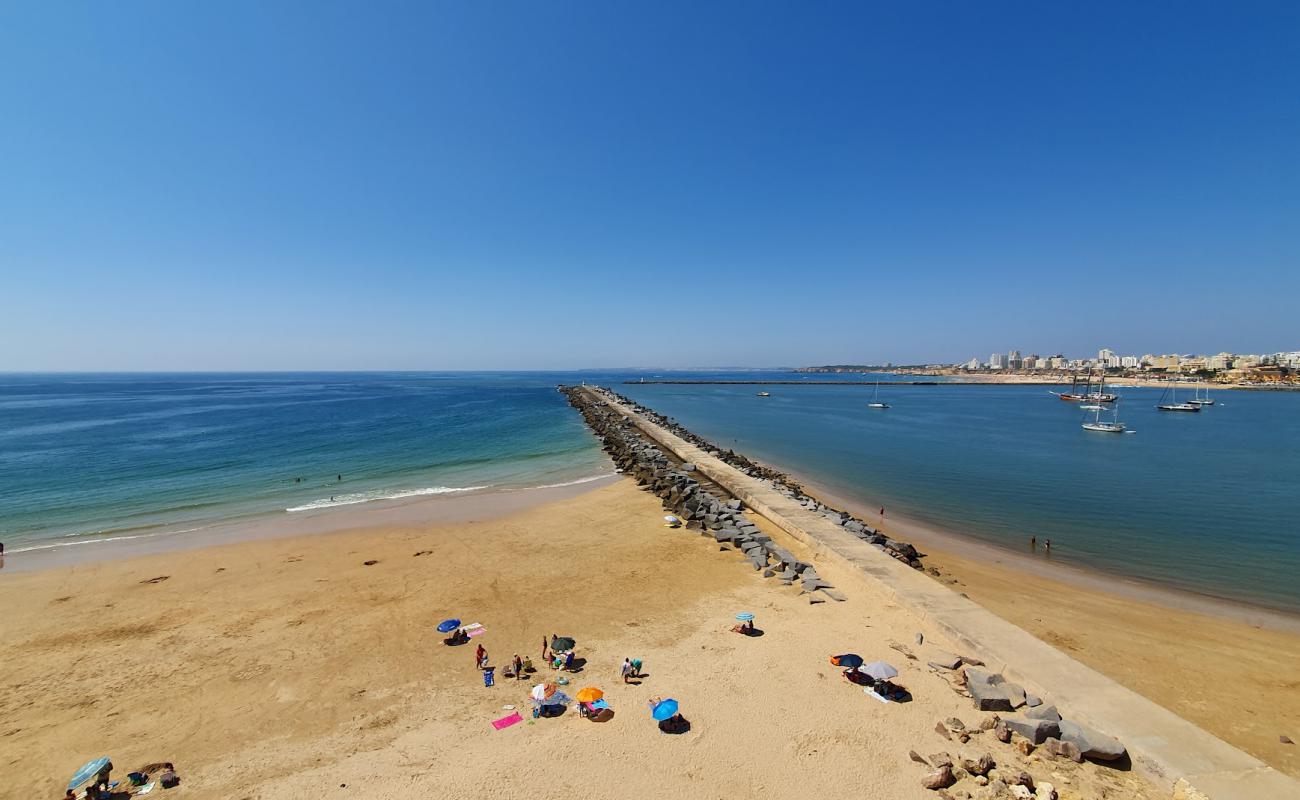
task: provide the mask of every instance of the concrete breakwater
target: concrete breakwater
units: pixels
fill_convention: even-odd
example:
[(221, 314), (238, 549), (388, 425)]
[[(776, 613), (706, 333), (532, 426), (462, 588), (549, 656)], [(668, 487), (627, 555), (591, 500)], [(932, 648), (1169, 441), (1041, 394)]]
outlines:
[[(575, 405), (601, 420), (606, 429), (618, 428), (664, 457), (660, 470), (674, 464), (667, 454), (681, 461), (681, 471), (702, 486), (709, 481), (780, 529), (807, 548), (819, 563), (850, 570), (862, 579), (850, 579), (850, 573), (836, 574), (875, 602), (894, 602), (936, 629), (954, 645), (989, 665), (986, 698), (977, 673), (965, 670), (959, 683), (977, 704), (1000, 701), (1007, 680), (1069, 712), (1067, 718), (1083, 731), (1105, 731), (1106, 742), (1123, 741), (1136, 769), (1184, 800), (1300, 797), (1300, 784), (1001, 618), (922, 573), (910, 561), (845, 528), (838, 513), (816, 510), (793, 481), (782, 481), (783, 475), (716, 447), (671, 421), (600, 387), (582, 387), (567, 390)], [(1027, 714), (1024, 723), (1033, 735), (1053, 736), (1050, 722), (1042, 725)], [(657, 491), (671, 490), (672, 479)]]
[(694, 464), (678, 462), (661, 446), (642, 437), (635, 425), (586, 392), (574, 387), (560, 387), (571, 403), (582, 415), (620, 471), (662, 500), (664, 510), (679, 518), (687, 529), (700, 531), (701, 535), (710, 537), (723, 548), (740, 550), (756, 571), (762, 571), (765, 578), (778, 578), (783, 585), (799, 584), (801, 594), (808, 594), (810, 604), (824, 602), (828, 599), (842, 602), (846, 598), (818, 573), (814, 565), (800, 559), (776, 542), (745, 516), (742, 501), (728, 495), (718, 486), (698, 480)]
[[(909, 543), (887, 537), (864, 521), (823, 503), (805, 492), (798, 483), (784, 473), (756, 463), (730, 449), (724, 450), (680, 425), (675, 421), (614, 392), (603, 390), (622, 404), (740, 471), (744, 475), (769, 482), (780, 493), (796, 501), (804, 508), (819, 514), (858, 538), (879, 548), (894, 558), (918, 570), (923, 569), (922, 555)], [(608, 411), (584, 392), (575, 391), (575, 387), (562, 387), (572, 404), (581, 411), (588, 422), (606, 442), (607, 451), (610, 447), (607, 432), (617, 429), (625, 436), (633, 427), (620, 416)], [(697, 520), (701, 518), (698, 508), (677, 508), (685, 513), (687, 519)], [(597, 429), (594, 420), (602, 427)]]

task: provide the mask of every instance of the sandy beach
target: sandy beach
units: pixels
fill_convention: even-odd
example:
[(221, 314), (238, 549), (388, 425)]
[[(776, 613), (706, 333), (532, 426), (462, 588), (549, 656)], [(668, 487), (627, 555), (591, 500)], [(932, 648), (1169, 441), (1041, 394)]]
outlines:
[[(909, 759), (909, 751), (976, 757), (987, 752), (1004, 768), (1054, 783), (1063, 797), (1156, 797), (1152, 787), (1130, 772), (1021, 753), (983, 733), (963, 744), (940, 737), (935, 722), (956, 717), (975, 730), (983, 717), (924, 661), (932, 648), (952, 646), (905, 611), (882, 601), (857, 577), (824, 570), (849, 596), (845, 603), (811, 605), (793, 589), (764, 582), (739, 556), (690, 531), (664, 529), (659, 503), (624, 479), (573, 497), (462, 521), (405, 522), (306, 536), (268, 539), (5, 575), (0, 583), (8, 685), (0, 705), (5, 746), (0, 781), (14, 797), (60, 796), (68, 775), (91, 756), (111, 755), (120, 775), (146, 762), (173, 761), (187, 797), (256, 798), (347, 796), (536, 797), (539, 793), (587, 796), (807, 797), (852, 791), (890, 798), (935, 797), (919, 784), (928, 768)], [(538, 663), (543, 635), (573, 635), (586, 664), (568, 688), (604, 688), (615, 717), (597, 724), (570, 713), (555, 719), (527, 720), (529, 680), (484, 687), (469, 647), (445, 647), (432, 628), (447, 615), (481, 623), (490, 660), (500, 667), (516, 652)], [(826, 657), (845, 650), (893, 662), (914, 701), (885, 705), (845, 682)], [(678, 698), (691, 730), (677, 737), (659, 733), (645, 705), (654, 696)], [(728, 631), (737, 610), (753, 611), (764, 636), (749, 638)], [(618, 668), (625, 656), (644, 659), (646, 675), (639, 685), (620, 684)], [(510, 713), (507, 704), (525, 711), (526, 721), (498, 732), (489, 723)], [(968, 778), (953, 790), (978, 789)]]
[[(1295, 745), (1280, 742), (1281, 735), (1300, 741), (1300, 673), (1300, 618), (1285, 613), (1157, 586), (1051, 562), (1041, 543), (1035, 551), (1013, 552), (930, 526), (890, 510), (881, 528), (923, 550), (927, 567), (939, 570), (939, 579), (1012, 623), (1287, 774), (1300, 777), (1300, 756)], [(828, 503), (872, 520), (873, 506), (847, 500), (809, 482), (807, 489)]]

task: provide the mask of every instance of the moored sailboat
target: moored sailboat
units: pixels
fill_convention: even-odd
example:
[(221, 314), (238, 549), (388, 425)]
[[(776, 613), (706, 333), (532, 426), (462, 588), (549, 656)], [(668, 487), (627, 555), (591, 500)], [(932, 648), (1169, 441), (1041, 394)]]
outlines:
[(879, 402), (879, 380), (876, 380), (875, 393), (872, 402), (868, 403), (869, 408), (885, 409), (890, 407), (887, 403)]
[(1201, 406), (1187, 402), (1181, 403), (1177, 403), (1176, 392), (1176, 387), (1171, 384), (1162, 398), (1162, 401), (1168, 396), (1168, 402), (1163, 402), (1157, 405), (1157, 409), (1162, 411), (1195, 413), (1201, 411)]
[(1103, 406), (1094, 404), (1090, 407), (1094, 410), (1093, 420), (1082, 422), (1082, 428), (1090, 431), (1116, 433), (1123, 433), (1127, 432), (1126, 424), (1118, 421), (1118, 402), (1113, 407), (1112, 419), (1108, 421), (1101, 420), (1100, 416)]

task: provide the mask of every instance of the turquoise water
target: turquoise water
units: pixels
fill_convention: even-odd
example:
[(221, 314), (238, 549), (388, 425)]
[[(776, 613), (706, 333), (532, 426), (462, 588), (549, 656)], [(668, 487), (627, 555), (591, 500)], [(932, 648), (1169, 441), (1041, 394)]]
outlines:
[[(1157, 389), (1122, 389), (1121, 416), (1137, 435), (1094, 434), (1079, 429), (1080, 411), (1031, 386), (889, 386), (881, 390), (890, 410), (867, 410), (871, 386), (773, 386), (771, 398), (755, 398), (759, 386), (624, 385), (648, 372), (592, 371), (579, 373), (448, 373), (116, 375), (0, 375), (0, 539), (11, 554), (113, 539), (201, 529), (218, 521), (264, 514), (288, 514), (379, 499), (571, 483), (608, 473), (610, 467), (580, 418), (554, 389), (558, 382), (598, 381), (668, 414), (702, 435), (798, 473), (838, 493), (993, 543), (1020, 549), (1030, 533), (1053, 540), (1055, 559), (1216, 595), (1300, 611), (1300, 394), (1218, 392), (1219, 404), (1197, 415), (1156, 413)], [(664, 373), (668, 378), (798, 378), (784, 373)]]
[(757, 386), (634, 385), (613, 387), (716, 442), (800, 474), (838, 494), (999, 545), (1023, 549), (1030, 534), (1053, 541), (1053, 559), (1210, 594), (1300, 611), (1300, 394), (1233, 391), (1215, 392), (1218, 404), (1197, 414), (1157, 412), (1160, 389), (1121, 389), (1120, 416), (1137, 434), (1123, 435), (1086, 432), (1078, 426), (1084, 414), (1037, 386), (891, 386), (880, 390), (889, 410), (868, 409), (872, 387), (771, 386), (771, 398), (756, 398)]
[(0, 539), (11, 553), (203, 527), (215, 521), (268, 512), (289, 513), (380, 499), (576, 482), (610, 471), (582, 422), (555, 390), (555, 376), (516, 374), (331, 374), (269, 375), (0, 375)]

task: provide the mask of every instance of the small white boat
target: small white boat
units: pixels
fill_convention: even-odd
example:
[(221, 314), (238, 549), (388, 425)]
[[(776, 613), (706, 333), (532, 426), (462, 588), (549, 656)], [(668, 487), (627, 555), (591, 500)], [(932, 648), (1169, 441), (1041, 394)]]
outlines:
[(1209, 388), (1207, 384), (1203, 397), (1200, 393), (1200, 387), (1195, 388), (1195, 397), (1187, 402), (1197, 406), (1211, 406), (1215, 404), (1215, 401), (1209, 397)]
[(1094, 404), (1086, 404), (1080, 406), (1080, 410), (1091, 411), (1099, 411), (1103, 409), (1102, 405)]
[(1127, 433), (1125, 424), (1118, 421), (1118, 403), (1113, 408), (1112, 421), (1104, 421), (1100, 419), (1100, 415), (1103, 409), (1100, 405), (1094, 405), (1091, 407), (1094, 411), (1093, 420), (1082, 422), (1082, 428), (1090, 431), (1114, 433)]
[(758, 398), (759, 397), (770, 397), (770, 393), (766, 391), (762, 391), (757, 393)]
[(876, 381), (875, 394), (873, 398), (873, 402), (868, 403), (866, 407), (880, 409), (886, 409), (890, 407), (888, 404), (879, 401), (879, 381)]

